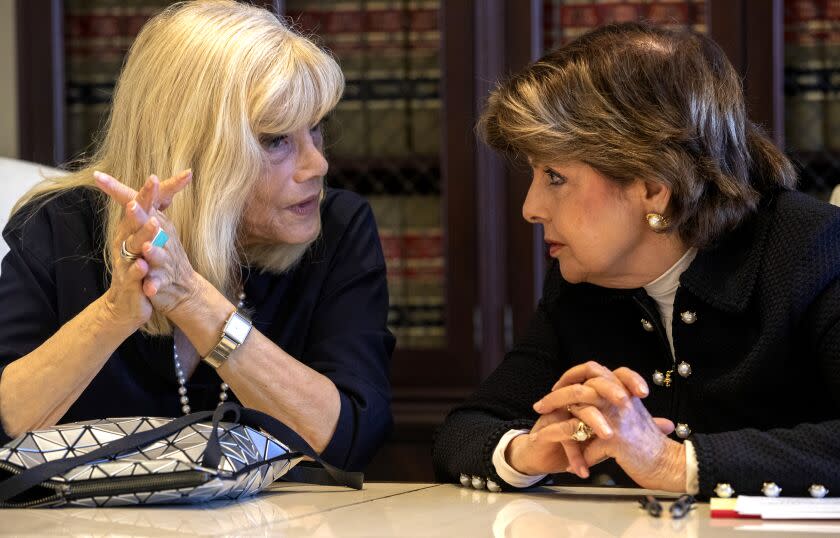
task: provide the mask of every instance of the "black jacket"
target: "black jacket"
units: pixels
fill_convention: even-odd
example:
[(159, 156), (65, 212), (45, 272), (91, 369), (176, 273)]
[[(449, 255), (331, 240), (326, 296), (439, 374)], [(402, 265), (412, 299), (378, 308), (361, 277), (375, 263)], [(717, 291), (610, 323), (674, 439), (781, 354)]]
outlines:
[[(391, 426), (389, 364), (395, 340), (386, 327), (388, 301), (385, 264), (371, 208), (363, 198), (346, 191), (330, 189), (322, 206), (322, 233), (298, 265), (280, 276), (243, 266), (246, 306), (252, 308), (254, 327), (291, 355), (332, 380), (339, 390), (341, 406), (336, 432), (322, 454), (324, 460), (351, 470), (363, 468), (386, 438)], [(73, 189), (53, 199), (29, 217), (26, 208), (14, 216), (2, 234), (11, 248), (2, 262), (0, 288), (0, 376), (5, 366), (37, 347), (108, 289), (102, 254), (102, 196), (89, 189)], [(137, 332), (122, 343), (59, 422), (122, 416), (180, 416), (180, 406), (171, 337), (150, 337)], [(218, 401), (220, 378), (212, 368), (201, 361), (187, 385), (193, 411), (213, 409)], [(0, 445), (10, 440), (0, 429)], [(236, 394), (230, 391), (231, 401), (236, 401)]]
[[(765, 201), (754, 216), (712, 248), (701, 250), (682, 276), (674, 305), (673, 336), (676, 362), (689, 362), (693, 372), (686, 379), (673, 372), (671, 387), (653, 385), (652, 372), (674, 369), (667, 339), (654, 302), (643, 289), (617, 290), (564, 282), (555, 261), (548, 270), (542, 299), (526, 335), (468, 401), (454, 409), (439, 432), (434, 451), (435, 472), (442, 480), (457, 480), (460, 473), (492, 478), (504, 486), (491, 464), (491, 454), (503, 433), (512, 428), (530, 428), (537, 416), (531, 408), (570, 366), (593, 360), (612, 368), (628, 366), (648, 379), (652, 394), (643, 401), (651, 414), (689, 425), (698, 457), (700, 494), (709, 496), (718, 482), (729, 482), (738, 494), (758, 494), (764, 481), (776, 481), (786, 495), (804, 496), (810, 484), (821, 483), (834, 493), (840, 493), (840, 241), (840, 209), (795, 192), (785, 192)], [(679, 314), (696, 312), (696, 321), (688, 325)], [(654, 322), (655, 331), (644, 330), (641, 319)]]

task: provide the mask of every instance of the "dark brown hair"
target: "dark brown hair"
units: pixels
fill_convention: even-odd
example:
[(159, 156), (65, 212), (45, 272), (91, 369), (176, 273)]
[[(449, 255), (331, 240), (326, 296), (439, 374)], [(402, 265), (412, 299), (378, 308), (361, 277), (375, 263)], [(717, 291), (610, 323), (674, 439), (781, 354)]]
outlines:
[(687, 32), (678, 33), (635, 22), (601, 27), (548, 54), (494, 89), (477, 128), (488, 145), (514, 157), (526, 157), (539, 164), (580, 160), (622, 185), (637, 179), (655, 180), (669, 186), (672, 192), (668, 213), (672, 229), (690, 246), (705, 247), (740, 223), (757, 208), (761, 196), (774, 190), (795, 188), (796, 174), (790, 162), (746, 116), (741, 80), (721, 49), (710, 38)]

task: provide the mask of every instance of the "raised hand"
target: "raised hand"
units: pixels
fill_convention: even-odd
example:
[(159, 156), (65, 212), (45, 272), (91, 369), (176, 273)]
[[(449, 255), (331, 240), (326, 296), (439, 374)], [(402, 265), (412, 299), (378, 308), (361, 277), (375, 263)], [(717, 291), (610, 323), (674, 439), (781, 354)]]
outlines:
[[(126, 257), (123, 253), (124, 248), (128, 253), (139, 252), (139, 245), (156, 234), (156, 226), (150, 223), (147, 215), (140, 203), (132, 199), (125, 204), (123, 217), (119, 224), (115, 238), (109, 247), (111, 251), (112, 267), (110, 286), (104, 295), (104, 303), (114, 322), (123, 323), (135, 329), (143, 325), (151, 316), (153, 308), (150, 302), (143, 292), (143, 280), (149, 272), (149, 264), (141, 257)], [(140, 192), (135, 194), (143, 201), (154, 197), (155, 187), (148, 182)], [(137, 247), (132, 247), (132, 243), (139, 243)]]
[(188, 185), (192, 178), (192, 171), (187, 169), (161, 182), (155, 174), (148, 177), (144, 186), (139, 193), (130, 187), (125, 185), (115, 178), (103, 172), (94, 172), (94, 177), (99, 188), (118, 203), (124, 206), (133, 200), (138, 202), (146, 215), (150, 216), (154, 215), (152, 209), (163, 211), (171, 205), (174, 196)]
[[(125, 203), (127, 208), (132, 206), (143, 226), (124, 238), (127, 252), (142, 257), (148, 267), (142, 283), (142, 291), (157, 311), (167, 314), (191, 296), (194, 292), (194, 272), (174, 228), (163, 212), (171, 203), (173, 197), (191, 181), (191, 172), (186, 170), (162, 182), (154, 175), (149, 177), (140, 192), (135, 191), (115, 178), (101, 173), (96, 174), (97, 183), (103, 191), (119, 203)], [(161, 228), (169, 236), (164, 244), (155, 246), (152, 242)]]

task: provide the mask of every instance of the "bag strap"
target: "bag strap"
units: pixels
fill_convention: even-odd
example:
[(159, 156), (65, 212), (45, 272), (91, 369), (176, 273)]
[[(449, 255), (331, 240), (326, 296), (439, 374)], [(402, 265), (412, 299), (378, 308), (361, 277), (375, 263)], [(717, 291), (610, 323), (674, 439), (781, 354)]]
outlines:
[(362, 489), (364, 480), (363, 473), (344, 471), (324, 461), (314, 449), (301, 437), (293, 430), (272, 416), (257, 410), (243, 407), (233, 402), (227, 402), (217, 407), (213, 417), (213, 430), (203, 457), (202, 464), (210, 468), (217, 468), (221, 458), (221, 448), (217, 434), (217, 426), (223, 416), (229, 412), (235, 412), (235, 422), (248, 426), (266, 431), (276, 439), (281, 440), (289, 449), (302, 454), (312, 459), (323, 468), (305, 467), (298, 471), (296, 467), (291, 470), (288, 480), (297, 481), (321, 485), (337, 485), (349, 487), (357, 490)]
[(221, 458), (221, 446), (217, 435), (219, 423), (224, 415), (229, 412), (235, 412), (238, 421), (240, 415), (246, 420), (243, 424), (262, 428), (277, 439), (291, 439), (290, 443), (285, 443), (291, 450), (305, 454), (323, 466), (327, 476), (315, 474), (312, 478), (321, 481), (316, 483), (328, 485), (342, 485), (361, 490), (363, 483), (363, 473), (343, 471), (324, 462), (310, 446), (295, 432), (273, 417), (255, 410), (244, 408), (232, 402), (227, 402), (213, 411), (202, 411), (179, 417), (164, 425), (149, 430), (128, 435), (83, 455), (46, 462), (25, 470), (18, 474), (0, 482), (0, 503), (4, 503), (31, 488), (54, 477), (59, 476), (78, 466), (98, 460), (109, 458), (118, 454), (134, 450), (170, 436), (190, 425), (213, 418), (213, 430), (201, 464), (210, 468), (217, 469)]

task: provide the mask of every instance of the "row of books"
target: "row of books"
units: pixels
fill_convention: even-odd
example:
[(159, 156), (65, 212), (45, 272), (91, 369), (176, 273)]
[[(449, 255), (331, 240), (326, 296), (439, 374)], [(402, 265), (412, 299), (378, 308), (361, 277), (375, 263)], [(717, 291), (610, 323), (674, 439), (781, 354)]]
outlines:
[(326, 1), (286, 0), (286, 14), (298, 30), (310, 35), (335, 55), (347, 79), (344, 97), (326, 124), (327, 150), (331, 161), (330, 182), (366, 195), (376, 216), (387, 266), (390, 298), (389, 325), (401, 348), (425, 349), (445, 347), (445, 259), (443, 253), (443, 226), (439, 158), (441, 125), (439, 0), (348, 0)]
[(840, 0), (787, 0), (784, 4), (785, 28), (785, 130), (787, 149), (796, 152), (840, 152)]
[(445, 270), (440, 196), (395, 197), (391, 196), (368, 196), (376, 217), (387, 267), (390, 301), (389, 326), (397, 338), (398, 345), (405, 348), (439, 348), (445, 346)]
[(441, 103), (440, 92), (440, 63), (439, 0), (357, 0), (323, 1), (287, 0), (286, 14), (296, 27), (320, 42), (336, 56), (345, 75), (347, 87), (343, 101), (334, 111), (329, 132), (332, 154), (342, 157), (405, 157), (437, 155), (439, 151)]
[(706, 33), (706, 0), (543, 0), (543, 41), (545, 50), (550, 50), (564, 44), (597, 27), (605, 24), (634, 21), (644, 21), (671, 28), (680, 28), (689, 27), (700, 33)]
[[(345, 157), (436, 155), (439, 151), (441, 106), (438, 14), (437, 1), (337, 2), (288, 1), (287, 14), (297, 27), (320, 41), (338, 57), (347, 78), (347, 87), (344, 100), (334, 112), (330, 136), (333, 154)], [(142, 25), (171, 1), (164, 0), (68, 0), (65, 7), (66, 99), (68, 114), (66, 136), (71, 155), (76, 155), (89, 148), (92, 134), (100, 128), (107, 114), (113, 88), (127, 50)]]
[(68, 153), (73, 158), (80, 157), (91, 150), (94, 136), (104, 124), (108, 113), (115, 82), (119, 74), (125, 54), (139, 31), (146, 21), (172, 2), (164, 0), (64, 0), (65, 98), (67, 112), (65, 137)]

